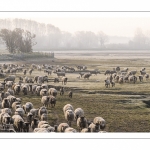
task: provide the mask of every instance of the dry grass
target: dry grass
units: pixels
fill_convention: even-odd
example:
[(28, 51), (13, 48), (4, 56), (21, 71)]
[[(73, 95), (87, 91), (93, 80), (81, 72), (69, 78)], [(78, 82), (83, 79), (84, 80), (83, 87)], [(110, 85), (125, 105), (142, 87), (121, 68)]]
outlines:
[[(31, 62), (27, 62), (28, 64), (35, 63), (41, 63), (60, 65), (60, 66), (65, 65), (73, 66), (80, 64), (87, 65), (88, 70), (99, 69), (101, 73), (96, 76), (92, 75), (89, 80), (77, 79), (78, 73), (65, 73), (69, 80), (65, 88), (65, 95), (61, 96), (58, 93), (56, 107), (54, 108), (48, 108), (49, 115), (48, 118), (50, 125), (60, 124), (62, 122), (66, 122), (62, 109), (65, 104), (69, 103), (73, 105), (74, 109), (81, 107), (85, 112), (85, 116), (90, 122), (95, 118), (93, 117), (99, 116), (103, 117), (106, 121), (106, 126), (105, 130), (108, 132), (150, 132), (150, 98), (149, 94), (150, 88), (150, 81), (143, 80), (143, 82), (131, 83), (124, 83), (122, 84), (116, 83), (115, 87), (106, 88), (104, 85), (104, 81), (106, 77), (103, 72), (107, 69), (111, 69), (111, 71), (113, 67), (120, 66), (122, 70), (122, 68), (127, 67), (131, 70), (137, 70), (139, 76), (139, 71), (142, 67), (146, 67), (146, 71), (150, 74), (150, 61), (147, 59), (134, 59), (122, 60), (124, 59), (112, 60), (83, 60), (55, 59), (54, 63), (50, 60), (43, 60), (39, 62), (38, 60), (34, 60)], [(23, 104), (28, 101), (32, 102), (35, 108), (42, 106), (41, 101), (41, 97), (39, 97), (30, 93), (27, 96), (21, 95), (18, 96), (23, 98)], [(73, 89), (74, 93), (72, 99), (68, 97), (68, 90), (69, 88)], [(46, 74), (42, 71), (40, 72), (35, 70), (31, 76), (32, 77), (36, 75), (43, 75)], [(55, 84), (51, 81), (48, 85), (62, 86), (61, 82)], [(72, 124), (72, 127), (77, 128), (75, 120)], [(48, 77), (53, 79), (57, 74), (53, 74)], [(23, 73), (17, 73), (17, 76), (23, 76)], [(30, 76), (28, 73), (27, 76)]]

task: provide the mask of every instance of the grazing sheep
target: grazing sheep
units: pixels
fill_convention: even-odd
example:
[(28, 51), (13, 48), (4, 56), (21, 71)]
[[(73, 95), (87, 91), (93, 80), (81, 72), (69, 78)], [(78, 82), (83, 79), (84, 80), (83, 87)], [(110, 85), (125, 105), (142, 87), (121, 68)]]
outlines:
[(46, 107), (43, 106), (39, 108), (38, 115), (40, 119), (41, 117), (41, 116), (43, 113), (48, 114), (48, 109), (47, 111)]
[(30, 102), (28, 102), (22, 106), (25, 112), (25, 114), (29, 112), (31, 112), (29, 111), (33, 108), (33, 104)]
[(56, 103), (56, 98), (55, 97), (50, 95), (49, 104), (52, 106), (50, 107), (55, 107)]
[(14, 92), (16, 95), (20, 95), (19, 94), (21, 90), (21, 89), (20, 85), (15, 85), (14, 88)]
[(10, 108), (10, 103), (8, 98), (4, 98), (2, 101), (2, 105), (1, 103), (2, 107), (3, 108)]
[(137, 76), (136, 78), (133, 74), (132, 76), (129, 76), (129, 82), (131, 82), (135, 83), (137, 80)]
[(74, 112), (73, 111), (69, 109), (70, 110), (66, 110), (65, 113), (65, 118), (67, 121), (70, 127), (71, 125), (71, 123), (74, 119)]
[(59, 133), (60, 132), (64, 132), (67, 127), (68, 129), (69, 125), (66, 123), (60, 123), (57, 129)]
[(137, 76), (139, 77), (139, 81), (142, 82), (143, 80), (143, 76), (141, 75)]
[(67, 83), (68, 78), (66, 77), (62, 77), (62, 86), (63, 84), (66, 85)]
[(38, 126), (38, 128), (41, 128), (42, 126), (43, 125), (45, 124), (48, 125), (50, 124), (46, 121), (39, 121)]
[(8, 88), (7, 91), (8, 92), (12, 95), (14, 95), (14, 90), (12, 88)]
[(67, 128), (66, 128), (64, 132), (67, 133), (76, 133), (78, 131), (76, 129), (69, 127)]
[(21, 92), (22, 91), (24, 95), (28, 95), (27, 94), (29, 90), (29, 87), (27, 85), (23, 85), (21, 88)]
[(24, 117), (25, 113), (24, 109), (22, 108), (17, 108), (15, 111), (15, 115), (21, 115), (19, 116)]
[(128, 75), (135, 75), (137, 72), (137, 70), (132, 70), (134, 71), (130, 71), (129, 70)]
[(66, 104), (63, 108), (64, 115), (67, 110), (70, 110), (74, 111), (73, 106), (70, 104)]
[(13, 123), (14, 121), (13, 126), (16, 132), (23, 132), (24, 122), (23, 118), (19, 115), (14, 115), (13, 117), (12, 115)]
[(12, 110), (15, 111), (16, 111), (17, 108), (21, 108), (21, 103), (17, 101), (15, 102), (13, 102), (12, 106)]
[(106, 88), (110, 87), (110, 80), (105, 80), (104, 79)]
[(93, 124), (95, 123), (91, 123), (89, 126), (90, 130), (90, 132), (99, 132), (100, 131), (100, 127), (99, 123)]
[(76, 122), (78, 118), (82, 116), (84, 116), (84, 112), (82, 108), (76, 108), (74, 112)]
[(48, 90), (48, 94), (56, 97), (57, 95), (57, 90), (55, 88), (51, 88)]
[(8, 77), (4, 79), (4, 82), (11, 81), (13, 81), (14, 83), (16, 76), (14, 75), (9, 75)]
[(60, 95), (64, 95), (64, 87), (61, 87), (60, 90)]
[(109, 83), (113, 86), (111, 87), (115, 87), (115, 83), (116, 82), (112, 81)]
[(39, 120), (36, 118), (34, 118), (31, 123), (31, 126), (32, 130), (33, 130), (38, 127)]
[(84, 79), (90, 79), (88, 78), (92, 75), (89, 73), (85, 73), (83, 76)]
[(47, 94), (47, 89), (41, 89), (40, 94), (40, 96), (46, 96)]
[(146, 71), (141, 71), (140, 69), (140, 74), (144, 76), (146, 73)]
[(42, 106), (48, 107), (50, 101), (50, 97), (48, 96), (42, 96), (41, 103), (44, 105)]
[(5, 85), (6, 87), (11, 88), (12, 88), (14, 82), (12, 81), (7, 81)]
[(38, 116), (38, 113), (39, 109), (32, 108), (30, 111), (30, 113), (34, 114), (33, 115), (33, 119), (34, 118)]
[(77, 121), (77, 126), (79, 129), (80, 132), (83, 128), (87, 128), (87, 119), (83, 116), (82, 116), (78, 118)]
[(140, 72), (141, 71), (145, 71), (147, 69), (145, 68), (141, 68)]
[(104, 74), (105, 75), (110, 75), (111, 73), (111, 71), (110, 70), (106, 70)]
[(16, 101), (16, 97), (12, 95), (8, 95), (10, 96), (7, 96), (7, 100), (8, 98), (10, 105), (10, 109), (11, 107), (14, 101), (15, 102)]
[(40, 96), (40, 92), (42, 88), (41, 86), (36, 86), (35, 93), (39, 96)]
[(48, 119), (48, 115), (44, 113), (41, 115), (41, 116), (40, 120), (43, 121), (47, 121)]
[(149, 74), (147, 72), (145, 75), (146, 80), (148, 80), (149, 76)]
[(118, 82), (118, 83), (122, 84), (124, 80), (125, 79), (121, 76), (120, 75)]
[(94, 125), (95, 124), (99, 124), (100, 128), (100, 129), (104, 129), (106, 125), (106, 121), (101, 117), (95, 117), (93, 120)]

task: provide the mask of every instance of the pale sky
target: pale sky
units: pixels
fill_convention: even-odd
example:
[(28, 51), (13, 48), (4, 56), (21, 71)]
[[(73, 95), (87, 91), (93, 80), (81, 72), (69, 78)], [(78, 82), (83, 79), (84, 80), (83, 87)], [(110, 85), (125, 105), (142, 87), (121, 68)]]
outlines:
[(4, 13), (6, 12), (0, 12), (0, 17), (1, 19), (8, 18), (13, 18), (11, 19), (17, 18), (28, 19), (35, 20), (35, 21), (47, 24), (51, 24), (57, 27), (62, 31), (67, 31), (73, 33), (77, 31), (91, 31), (96, 33), (100, 31), (102, 31), (106, 34), (112, 36), (122, 36), (131, 37), (134, 35), (136, 28), (140, 28), (144, 31), (142, 32), (147, 32), (150, 28), (150, 12), (144, 13), (124, 13), (120, 12), (114, 13), (89, 13), (91, 12), (83, 13), (72, 13), (66, 12), (68, 13), (58, 12), (53, 13), (49, 12), (33, 12), (35, 13), (27, 12), (21, 12), (17, 13), (13, 12), (9, 13), (10, 12)]

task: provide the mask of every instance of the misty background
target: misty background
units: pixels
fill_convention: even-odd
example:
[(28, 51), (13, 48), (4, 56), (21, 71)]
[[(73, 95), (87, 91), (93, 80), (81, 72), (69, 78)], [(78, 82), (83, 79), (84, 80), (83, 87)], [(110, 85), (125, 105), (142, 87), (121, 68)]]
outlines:
[[(21, 19), (18, 18), (14, 19), (0, 19), (0, 30), (5, 29), (14, 30), (15, 28), (19, 28), (30, 31), (31, 33), (36, 35), (35, 40), (37, 43), (34, 47), (33, 45), (33, 50), (42, 51), (48, 51), (48, 50), (52, 51), (59, 50), (149, 50), (150, 48), (150, 30), (145, 31), (141, 28), (135, 28), (133, 32), (132, 30), (133, 36), (130, 32), (129, 36), (117, 35), (113, 35), (108, 32), (104, 31), (103, 28), (99, 27), (95, 33), (95, 31), (85, 30), (80, 30), (73, 32), (69, 32), (69, 28), (67, 31), (67, 26), (68, 28), (72, 25), (71, 24), (67, 24), (66, 29), (66, 31), (62, 30), (61, 27), (48, 23), (44, 23), (30, 19)], [(5, 44), (4, 44), (1, 39), (0, 44), (0, 48), (2, 49), (6, 49)], [(109, 28), (109, 30), (113, 30), (115, 24), (112, 23), (112, 28)], [(76, 22), (76, 26), (78, 26), (78, 22)], [(119, 31), (119, 23), (117, 26)], [(105, 21), (105, 25), (107, 26), (107, 24)], [(131, 24), (127, 24), (128, 27)], [(86, 24), (83, 25), (86, 27)]]

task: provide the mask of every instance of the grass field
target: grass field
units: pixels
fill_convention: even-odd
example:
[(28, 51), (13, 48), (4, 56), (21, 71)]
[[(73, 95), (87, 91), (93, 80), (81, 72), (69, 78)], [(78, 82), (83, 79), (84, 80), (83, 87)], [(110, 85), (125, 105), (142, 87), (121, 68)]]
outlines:
[[(124, 83), (122, 84), (116, 83), (115, 87), (105, 88), (104, 81), (106, 77), (104, 74), (105, 70), (114, 68), (119, 65), (121, 69), (128, 66), (129, 70), (138, 70), (137, 77), (140, 73), (139, 70), (143, 67), (145, 67), (147, 73), (150, 73), (150, 59), (131, 59), (99, 59), (95, 60), (83, 59), (78, 60), (72, 59), (55, 59), (53, 63), (50, 59), (36, 60), (25, 62), (15, 62), (18, 63), (25, 63), (29, 65), (33, 63), (42, 64), (44, 63), (53, 65), (57, 65), (61, 66), (66, 65), (74, 67), (81, 64), (86, 65), (88, 70), (92, 70), (97, 69), (101, 72), (97, 75), (92, 75), (89, 80), (85, 80), (82, 78), (78, 79), (79, 74), (75, 72), (76, 73), (65, 73), (68, 78), (68, 82), (65, 86), (65, 93), (62, 97), (58, 94), (55, 108), (48, 108), (49, 115), (48, 116), (48, 120), (50, 125), (58, 125), (63, 122), (66, 122), (63, 112), (63, 106), (68, 103), (72, 105), (75, 109), (79, 107), (83, 109), (85, 113), (85, 117), (90, 121), (93, 121), (94, 117), (101, 116), (106, 120), (106, 127), (104, 130), (108, 132), (150, 132), (150, 80), (144, 80), (142, 83), (138, 80), (135, 84), (131, 83)], [(22, 97), (23, 101), (22, 102), (23, 104), (28, 101), (32, 102), (35, 108), (42, 106), (40, 96), (32, 95), (30, 92), (26, 97), (22, 93), (18, 96), (15, 97)], [(32, 78), (36, 75), (46, 75), (45, 71), (41, 71), (34, 70), (31, 76)], [(59, 91), (59, 87), (62, 86), (62, 82), (58, 83), (49, 82), (48, 85), (54, 85)], [(73, 89), (73, 97), (72, 99), (68, 97), (68, 90)], [(53, 73), (53, 74), (48, 76), (52, 79), (57, 75)], [(76, 130), (77, 128), (75, 120), (72, 125)], [(16, 76), (23, 76), (23, 73), (17, 73)], [(30, 77), (30, 76), (27, 72), (27, 76)], [(1, 81), (4, 79), (0, 79)]]

